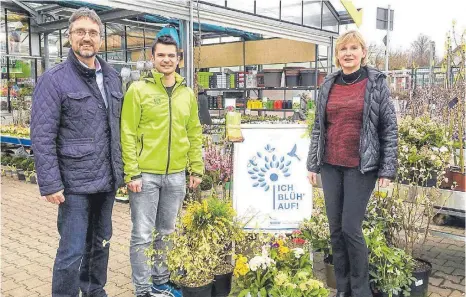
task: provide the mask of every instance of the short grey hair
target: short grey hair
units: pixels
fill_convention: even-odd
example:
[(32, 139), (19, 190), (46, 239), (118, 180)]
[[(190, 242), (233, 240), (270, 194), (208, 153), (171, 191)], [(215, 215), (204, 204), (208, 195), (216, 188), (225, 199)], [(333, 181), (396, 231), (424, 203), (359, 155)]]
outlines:
[(104, 30), (104, 26), (102, 23), (100, 18), (95, 11), (86, 7), (81, 7), (72, 14), (69, 20), (69, 24), (68, 33), (69, 35), (71, 33), (72, 27), (74, 22), (81, 18), (88, 18), (90, 19), (99, 25), (100, 34), (101, 38), (103, 38)]

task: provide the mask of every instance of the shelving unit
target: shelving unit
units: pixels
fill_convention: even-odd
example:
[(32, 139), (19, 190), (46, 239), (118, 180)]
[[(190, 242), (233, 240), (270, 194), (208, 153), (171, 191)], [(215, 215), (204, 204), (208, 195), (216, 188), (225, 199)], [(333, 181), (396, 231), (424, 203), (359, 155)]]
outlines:
[(250, 91), (257, 90), (278, 90), (276, 91), (285, 90), (283, 91), (290, 90), (310, 90), (319, 89), (319, 87), (309, 86), (310, 87), (303, 86), (301, 87), (265, 87), (245, 88), (217, 88), (205, 89), (205, 91), (218, 91), (229, 92), (227, 91), (234, 92)]

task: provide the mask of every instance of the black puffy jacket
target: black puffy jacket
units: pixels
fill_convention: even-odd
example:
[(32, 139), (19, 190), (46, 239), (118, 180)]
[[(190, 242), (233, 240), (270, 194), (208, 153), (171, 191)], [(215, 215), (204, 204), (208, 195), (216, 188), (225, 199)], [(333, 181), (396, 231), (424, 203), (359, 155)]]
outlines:
[[(364, 173), (378, 169), (378, 176), (386, 178), (394, 179), (397, 171), (398, 135), (397, 121), (394, 106), (390, 98), (390, 93), (385, 74), (374, 68), (366, 67), (368, 75), (368, 80), (364, 97), (363, 122), (361, 131), (359, 152), (360, 156), (359, 170)], [(336, 79), (341, 72), (341, 70), (327, 76), (320, 89), (320, 93), (316, 102), (316, 112), (315, 123), (311, 135), (311, 141), (307, 164), (308, 171), (319, 173), (323, 162), (326, 134), (326, 109), (330, 91)]]

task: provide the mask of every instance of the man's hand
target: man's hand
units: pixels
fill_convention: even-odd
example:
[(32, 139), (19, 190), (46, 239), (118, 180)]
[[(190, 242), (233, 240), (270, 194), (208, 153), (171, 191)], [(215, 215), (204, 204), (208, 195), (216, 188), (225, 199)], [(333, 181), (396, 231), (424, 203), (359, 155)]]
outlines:
[(195, 189), (201, 184), (202, 180), (202, 178), (195, 176), (190, 176), (190, 179), (189, 188), (194, 189)]
[(317, 173), (312, 172), (308, 172), (308, 179), (310, 183), (314, 186), (318, 185), (317, 184)]
[(65, 198), (63, 194), (63, 190), (60, 191), (53, 194), (47, 195), (45, 197), (48, 202), (58, 205), (64, 202), (65, 200)]
[(131, 180), (127, 185), (128, 189), (133, 192), (141, 192), (142, 190), (142, 179)]
[(384, 188), (389, 186), (390, 182), (390, 179), (384, 178), (379, 178), (379, 187), (380, 187)]

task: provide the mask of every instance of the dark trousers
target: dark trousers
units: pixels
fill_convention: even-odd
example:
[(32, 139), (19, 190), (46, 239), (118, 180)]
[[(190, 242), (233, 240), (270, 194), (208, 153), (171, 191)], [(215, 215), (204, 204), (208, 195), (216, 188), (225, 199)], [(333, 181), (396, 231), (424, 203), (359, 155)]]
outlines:
[(115, 195), (115, 192), (110, 192), (85, 195), (65, 194), (65, 202), (59, 205), (57, 222), (60, 239), (53, 270), (52, 297), (77, 297), (80, 289), (84, 296), (101, 297), (107, 296), (104, 289), (107, 279), (107, 270), (109, 254), (109, 242), (112, 235), (112, 222), (111, 218)]
[(321, 170), (322, 183), (326, 207), (330, 230), (334, 266), (337, 286), (337, 290), (341, 292), (350, 292), (352, 297), (368, 297), (372, 295), (369, 285), (368, 251), (362, 231), (362, 223), (368, 202), (375, 185), (377, 178), (376, 171), (363, 174), (356, 168), (351, 168), (324, 164)]

